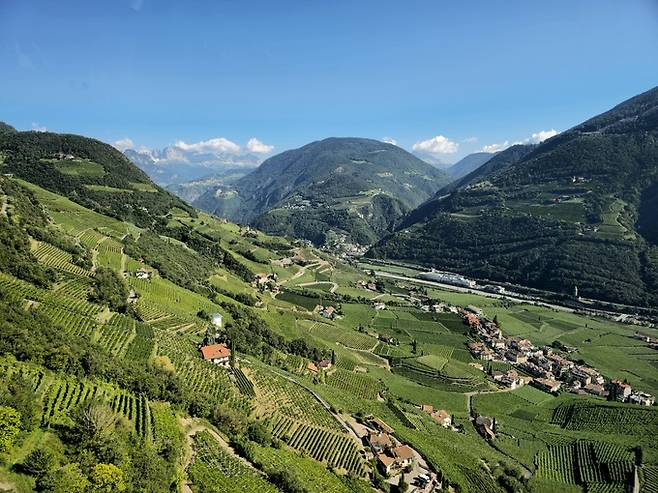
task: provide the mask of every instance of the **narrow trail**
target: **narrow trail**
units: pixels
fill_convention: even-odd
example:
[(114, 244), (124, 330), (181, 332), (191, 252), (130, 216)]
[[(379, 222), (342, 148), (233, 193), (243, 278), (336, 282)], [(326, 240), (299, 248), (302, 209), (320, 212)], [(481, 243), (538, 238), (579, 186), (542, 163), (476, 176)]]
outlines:
[(306, 287), (323, 284), (331, 284), (330, 293), (334, 293), (339, 286), (337, 283), (330, 281), (311, 281), (313, 282), (309, 282), (301, 283), (297, 286), (302, 287)]
[[(198, 433), (204, 431), (208, 432), (220, 445), (223, 449), (246, 466), (252, 469), (259, 475), (264, 475), (263, 471), (256, 468), (249, 461), (237, 454), (233, 448), (212, 428), (192, 418), (180, 418), (180, 423), (186, 431), (186, 444), (184, 457), (182, 467), (185, 472), (195, 459), (194, 436)], [(194, 493), (187, 478), (181, 485), (181, 493)]]

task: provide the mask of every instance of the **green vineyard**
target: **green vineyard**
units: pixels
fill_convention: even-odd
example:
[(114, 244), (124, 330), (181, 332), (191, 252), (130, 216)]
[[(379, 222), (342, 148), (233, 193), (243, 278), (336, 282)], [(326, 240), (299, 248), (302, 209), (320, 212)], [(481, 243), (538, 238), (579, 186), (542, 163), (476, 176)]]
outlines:
[(268, 415), (273, 414), (275, 409), (280, 414), (299, 420), (304, 420), (307, 424), (338, 431), (343, 429), (329, 411), (323, 407), (309, 391), (298, 385), (270, 371), (255, 367), (250, 369), (249, 376), (257, 389), (264, 406), (269, 406), (262, 411)]
[(60, 271), (66, 272), (80, 276), (91, 276), (91, 272), (83, 268), (78, 266), (73, 263), (71, 254), (48, 243), (44, 242), (39, 242), (34, 253), (35, 257), (41, 262)]
[(358, 373), (347, 371), (339, 368), (326, 376), (326, 383), (331, 386), (351, 393), (369, 400), (376, 400), (382, 388), (381, 383), (368, 376)]
[(353, 438), (344, 432), (331, 431), (314, 426), (299, 423), (299, 421), (283, 416), (275, 415), (271, 422), (271, 426), (273, 435), (283, 440), (293, 448), (307, 454), (317, 460), (326, 464), (330, 467), (340, 469), (357, 476), (363, 476), (365, 472), (364, 460), (359, 450), (359, 446)]
[(194, 392), (248, 413), (252, 410), (249, 399), (242, 395), (235, 384), (231, 380), (228, 371), (213, 364), (201, 360), (197, 348), (189, 341), (164, 332), (156, 332), (156, 339), (158, 349), (157, 353), (168, 357), (174, 365), (177, 374), (187, 389)]
[(535, 459), (537, 477), (567, 484), (593, 485), (597, 488), (609, 487), (615, 489), (631, 483), (634, 469), (634, 454), (623, 447), (610, 443), (602, 443), (580, 440), (564, 445), (549, 445), (547, 449), (538, 453)]
[(627, 433), (635, 435), (641, 434), (645, 431), (655, 430), (658, 425), (658, 409), (652, 408), (605, 404), (593, 404), (582, 403), (561, 406), (555, 409), (551, 422), (568, 430), (605, 432), (625, 434)]
[(194, 487), (194, 491), (202, 493), (231, 493), (237, 491), (248, 493), (275, 493), (279, 491), (276, 487), (262, 477), (253, 469), (234, 456), (225, 451), (219, 443), (206, 430), (196, 434), (194, 441), (195, 459), (187, 471)]

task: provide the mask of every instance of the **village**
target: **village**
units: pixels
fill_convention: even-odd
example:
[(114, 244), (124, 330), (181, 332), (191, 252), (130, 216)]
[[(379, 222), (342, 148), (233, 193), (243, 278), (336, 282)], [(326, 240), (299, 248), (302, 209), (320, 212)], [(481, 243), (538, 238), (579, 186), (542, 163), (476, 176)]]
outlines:
[[(481, 360), (508, 363), (514, 368), (504, 372), (497, 370), (491, 371), (492, 378), (502, 386), (513, 389), (524, 384), (530, 384), (543, 391), (555, 394), (562, 390), (581, 395), (591, 395), (615, 401), (647, 406), (655, 405), (655, 397), (645, 392), (633, 390), (628, 383), (615, 379), (607, 381), (598, 370), (589, 366), (577, 363), (559, 354), (550, 346), (537, 347), (529, 339), (517, 337), (505, 337), (500, 329), (496, 319), (492, 321), (484, 317), (481, 311), (475, 307), (466, 307), (463, 312), (471, 333), (478, 340), (467, 345), (473, 356)], [(569, 352), (573, 349), (563, 345), (559, 348), (564, 352)]]

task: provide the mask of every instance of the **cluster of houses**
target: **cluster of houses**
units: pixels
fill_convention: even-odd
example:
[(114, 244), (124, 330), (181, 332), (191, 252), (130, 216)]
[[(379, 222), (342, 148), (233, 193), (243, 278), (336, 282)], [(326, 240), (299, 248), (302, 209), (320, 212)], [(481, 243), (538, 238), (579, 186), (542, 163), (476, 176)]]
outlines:
[(280, 286), (278, 282), (278, 275), (275, 273), (259, 273), (254, 276), (251, 285), (255, 288), (262, 292), (269, 291), (273, 294), (278, 294), (280, 291)]
[(338, 314), (337, 315), (337, 310), (333, 305), (329, 305), (325, 306), (319, 305), (319, 310), (322, 317), (331, 320), (335, 318)]
[(444, 428), (448, 428), (452, 427), (452, 418), (450, 414), (446, 411), (442, 409), (434, 410), (433, 406), (429, 404), (422, 404), (420, 409), (430, 415), (433, 420)]
[(376, 283), (374, 281), (358, 280), (355, 284), (356, 288), (360, 289), (364, 289), (376, 292), (378, 291), (378, 287)]
[[(504, 372), (495, 370), (492, 374), (493, 378), (502, 385), (509, 388), (515, 388), (527, 382), (546, 392), (555, 393), (564, 388), (572, 393), (593, 395), (623, 402), (628, 402), (649, 406), (654, 404), (654, 397), (643, 392), (633, 392), (630, 385), (614, 380), (607, 382), (597, 369), (582, 364), (578, 364), (554, 352), (553, 348), (548, 346), (538, 347), (526, 338), (514, 337), (504, 337), (496, 323), (483, 317), (480, 311), (471, 307), (464, 310), (464, 319), (473, 334), (477, 336), (478, 340), (467, 345), (474, 356), (483, 360), (509, 363), (514, 368)], [(526, 376), (520, 376), (520, 371)]]
[(402, 444), (393, 437), (394, 430), (381, 419), (374, 417), (368, 417), (368, 423), (375, 431), (370, 432), (367, 437), (368, 444), (377, 461), (378, 465), (383, 473), (387, 475), (395, 475), (413, 466), (415, 458), (413, 450), (407, 445)]

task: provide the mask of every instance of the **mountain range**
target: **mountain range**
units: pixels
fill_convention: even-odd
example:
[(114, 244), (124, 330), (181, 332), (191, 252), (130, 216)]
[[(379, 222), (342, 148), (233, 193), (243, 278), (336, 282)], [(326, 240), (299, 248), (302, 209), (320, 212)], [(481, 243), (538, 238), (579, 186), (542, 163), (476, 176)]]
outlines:
[(256, 168), (263, 159), (254, 153), (240, 153), (209, 149), (192, 150), (178, 145), (172, 145), (159, 150), (144, 149), (140, 150), (129, 148), (123, 150), (124, 155), (144, 171), (158, 184), (162, 186), (179, 185), (192, 181), (214, 177), (219, 177), (228, 173), (241, 172), (245, 174)]
[(196, 206), (230, 220), (250, 224), (271, 233), (307, 239), (318, 245), (334, 241), (361, 244), (371, 244), (392, 228), (403, 216), (451, 181), (449, 176), (397, 146), (375, 140), (355, 138), (328, 138), (270, 157), (254, 171), (228, 186), (221, 186), (208, 191), (192, 203)]
[(658, 195), (658, 88), (654, 88), (538, 145), (517, 145), (497, 154), (476, 170), (437, 192), (435, 196), (405, 217), (396, 232), (385, 237), (367, 253), (371, 257), (402, 260), (498, 281), (507, 281), (566, 294), (577, 290), (582, 296), (637, 305), (658, 305), (658, 233), (656, 210)]

